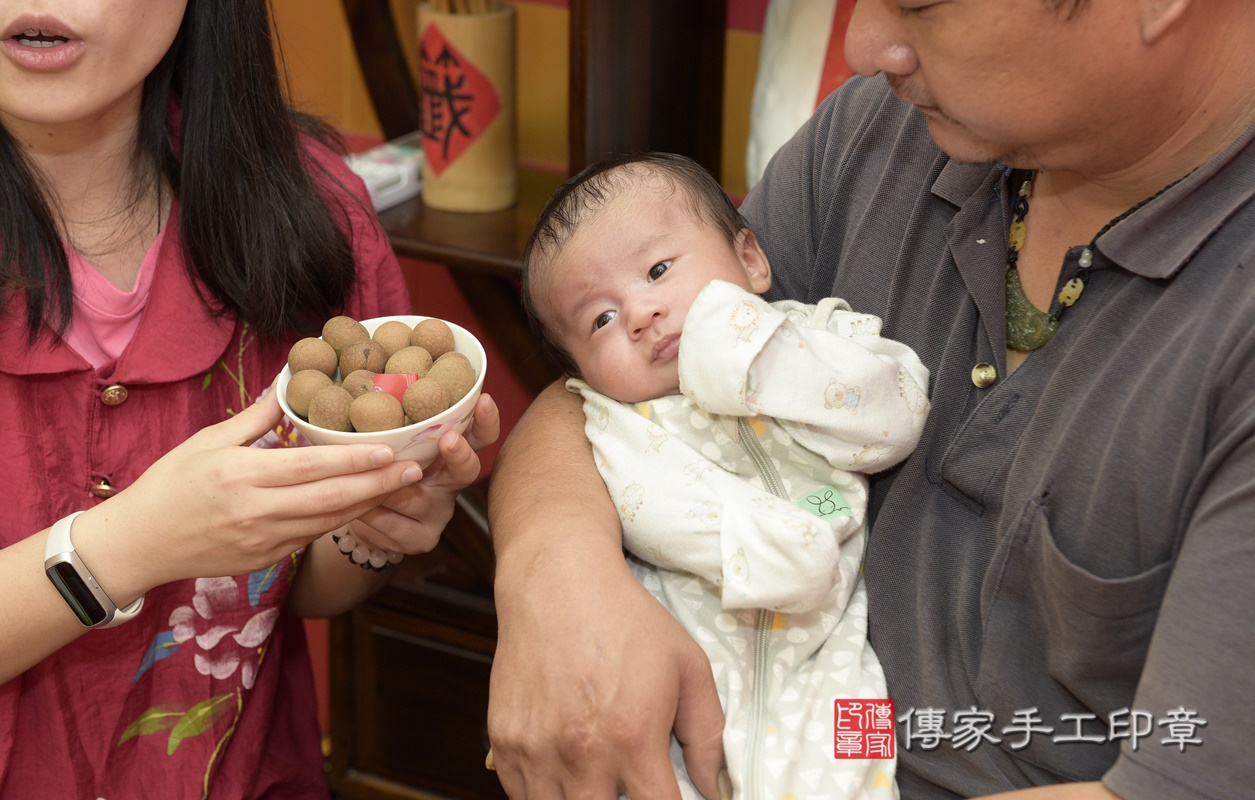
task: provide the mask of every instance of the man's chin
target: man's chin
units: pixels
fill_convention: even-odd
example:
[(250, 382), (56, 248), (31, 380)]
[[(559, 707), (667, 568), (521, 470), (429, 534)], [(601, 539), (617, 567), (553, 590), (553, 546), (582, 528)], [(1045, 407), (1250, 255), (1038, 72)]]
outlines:
[(925, 114), (930, 134), (937, 147), (953, 160), (965, 163), (981, 164), (994, 162), (1007, 163), (1005, 150), (975, 136), (965, 127), (939, 111), (934, 114)]

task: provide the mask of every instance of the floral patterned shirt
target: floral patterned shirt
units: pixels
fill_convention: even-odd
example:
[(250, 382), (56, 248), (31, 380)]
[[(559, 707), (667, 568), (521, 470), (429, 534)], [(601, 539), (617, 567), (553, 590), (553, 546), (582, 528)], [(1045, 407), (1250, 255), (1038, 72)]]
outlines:
[[(267, 569), (248, 575), (178, 581), (149, 591), (141, 615), (121, 627), (90, 631), (0, 688), (0, 798), (35, 798), (312, 798), (326, 795), (311, 667), (300, 620), (282, 610), (300, 556), (296, 554)], [(117, 360), (94, 369), (69, 347), (45, 334), (32, 346), (26, 342), (21, 298), (13, 301), (0, 324), (0, 440), (6, 442), (6, 491), (12, 500), (0, 528), (0, 548), (22, 540), (66, 515), (101, 502), (92, 491), (105, 481), (116, 490), (126, 489), (153, 462), (196, 431), (236, 413), (265, 391), (284, 364), (290, 342), (264, 347), (246, 323), (210, 312), (201, 301), (180, 255), (177, 204), (171, 211), (148, 302), (131, 343)], [(344, 312), (358, 318), (409, 313), (409, 296), (398, 263), (370, 208), (344, 193), (339, 196), (358, 263), (359, 283)], [(365, 188), (334, 153), (312, 145), (310, 154), (363, 199)], [(271, 447), (297, 443), (287, 420), (268, 439)]]

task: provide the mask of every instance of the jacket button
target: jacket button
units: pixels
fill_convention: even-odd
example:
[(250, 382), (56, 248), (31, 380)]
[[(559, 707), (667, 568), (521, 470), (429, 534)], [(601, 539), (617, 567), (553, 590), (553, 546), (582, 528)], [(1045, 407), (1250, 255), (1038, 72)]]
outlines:
[(997, 373), (996, 369), (993, 365), (981, 362), (974, 366), (971, 373), (972, 381), (975, 386), (982, 389), (990, 386), (997, 380)]
[(104, 404), (108, 406), (116, 406), (125, 402), (128, 396), (128, 391), (124, 386), (115, 384), (107, 387), (101, 392), (101, 399)]
[(117, 491), (106, 478), (102, 478), (99, 482), (91, 487), (91, 493), (96, 497), (104, 499), (113, 496)]

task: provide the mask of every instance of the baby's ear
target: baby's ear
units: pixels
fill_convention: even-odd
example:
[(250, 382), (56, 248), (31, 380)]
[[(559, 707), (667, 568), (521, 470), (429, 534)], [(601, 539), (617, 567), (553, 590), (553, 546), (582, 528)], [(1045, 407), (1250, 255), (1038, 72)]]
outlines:
[(744, 266), (749, 279), (752, 293), (760, 294), (768, 290), (771, 284), (771, 270), (769, 262), (754, 233), (749, 228), (743, 228), (736, 236), (734, 246), (738, 257)]

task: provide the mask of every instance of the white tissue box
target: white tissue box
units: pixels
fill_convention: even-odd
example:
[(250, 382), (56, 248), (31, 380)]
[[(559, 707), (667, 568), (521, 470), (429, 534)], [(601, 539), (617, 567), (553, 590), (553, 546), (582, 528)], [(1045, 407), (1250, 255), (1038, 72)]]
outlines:
[(366, 151), (346, 156), (345, 160), (349, 167), (362, 178), (369, 192), (376, 212), (382, 211), (418, 195), (421, 190), (421, 168), (423, 157), (420, 132), (413, 132)]

